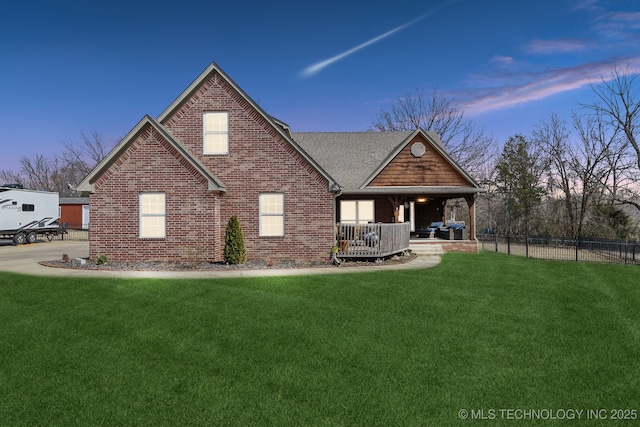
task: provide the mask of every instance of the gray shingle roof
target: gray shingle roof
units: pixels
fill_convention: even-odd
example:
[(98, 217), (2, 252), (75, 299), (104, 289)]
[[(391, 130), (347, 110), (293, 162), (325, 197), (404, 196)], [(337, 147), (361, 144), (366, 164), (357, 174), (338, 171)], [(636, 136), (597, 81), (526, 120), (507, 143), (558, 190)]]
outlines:
[(295, 141), (331, 175), (345, 191), (353, 191), (358, 189), (393, 151), (410, 136), (413, 132), (321, 132), (303, 133), (293, 132), (292, 136)]

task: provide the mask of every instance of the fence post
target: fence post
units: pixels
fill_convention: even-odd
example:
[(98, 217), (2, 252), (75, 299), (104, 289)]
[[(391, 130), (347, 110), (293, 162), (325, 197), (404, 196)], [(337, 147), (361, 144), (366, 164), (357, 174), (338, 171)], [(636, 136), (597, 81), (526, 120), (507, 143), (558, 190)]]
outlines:
[(510, 234), (507, 234), (507, 254), (509, 255), (511, 254), (510, 249), (510, 245), (511, 241)]
[(529, 236), (527, 232), (527, 235), (525, 237), (525, 257), (528, 258), (529, 256)]
[(498, 236), (497, 229), (494, 233), (495, 237), (495, 252), (498, 252), (498, 238), (499, 240)]
[(578, 262), (579, 260), (579, 237), (576, 237), (575, 242), (575, 262)]

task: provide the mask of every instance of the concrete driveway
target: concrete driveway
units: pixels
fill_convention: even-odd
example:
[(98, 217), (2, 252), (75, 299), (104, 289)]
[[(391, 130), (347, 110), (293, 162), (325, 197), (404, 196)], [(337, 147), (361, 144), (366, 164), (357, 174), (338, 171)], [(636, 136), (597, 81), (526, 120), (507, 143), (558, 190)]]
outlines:
[(219, 271), (130, 271), (74, 269), (46, 267), (39, 264), (40, 261), (60, 260), (65, 253), (71, 258), (87, 258), (89, 253), (89, 245), (87, 241), (73, 241), (69, 240), (48, 242), (42, 241), (28, 245), (13, 246), (11, 240), (0, 240), (0, 271), (42, 276), (93, 277), (160, 278), (219, 278), (281, 276), (367, 272), (382, 270), (413, 269), (428, 268), (436, 265), (441, 261), (441, 256), (419, 256), (410, 262), (404, 264), (384, 265), (376, 265), (338, 268), (338, 267), (290, 269), (271, 269)]
[(61, 269), (45, 267), (37, 263), (44, 261), (58, 260), (62, 259), (63, 254), (67, 254), (71, 259), (76, 258), (87, 258), (89, 253), (89, 245), (87, 241), (40, 241), (33, 244), (12, 246), (12, 240), (0, 240), (0, 271), (38, 275), (70, 275), (68, 269)]

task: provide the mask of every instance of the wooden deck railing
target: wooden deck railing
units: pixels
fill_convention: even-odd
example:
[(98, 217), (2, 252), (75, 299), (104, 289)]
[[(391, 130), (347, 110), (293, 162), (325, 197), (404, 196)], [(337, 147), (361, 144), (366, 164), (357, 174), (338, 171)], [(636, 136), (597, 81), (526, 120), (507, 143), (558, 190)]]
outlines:
[(376, 223), (360, 225), (339, 223), (336, 225), (338, 248), (338, 252), (337, 256), (347, 258), (353, 257), (372, 258), (389, 256), (403, 251), (409, 248), (410, 232), (410, 224), (409, 222), (394, 224)]

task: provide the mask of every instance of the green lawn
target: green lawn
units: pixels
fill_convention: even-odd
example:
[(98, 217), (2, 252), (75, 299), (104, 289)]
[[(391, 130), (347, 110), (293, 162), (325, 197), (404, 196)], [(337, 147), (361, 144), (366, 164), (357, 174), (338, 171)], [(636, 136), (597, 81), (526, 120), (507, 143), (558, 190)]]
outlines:
[[(486, 252), (477, 255), (447, 253), (440, 265), (434, 269), (325, 276), (214, 280), (141, 280), (40, 278), (2, 273), (0, 284), (0, 425), (120, 425), (275, 425), (440, 425), (563, 425), (563, 420), (513, 421), (500, 409), (554, 410), (585, 410), (575, 425), (611, 425), (612, 421), (587, 420), (586, 410), (640, 409), (640, 267), (541, 261)], [(494, 420), (475, 420), (483, 409), (486, 419), (494, 410)], [(470, 417), (463, 422), (458, 414), (467, 409)]]

